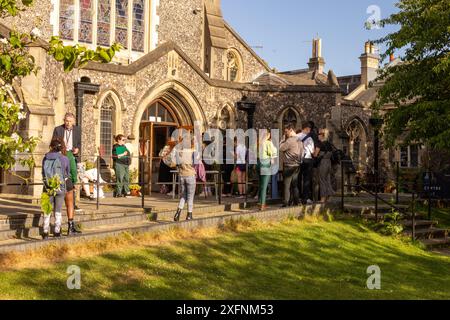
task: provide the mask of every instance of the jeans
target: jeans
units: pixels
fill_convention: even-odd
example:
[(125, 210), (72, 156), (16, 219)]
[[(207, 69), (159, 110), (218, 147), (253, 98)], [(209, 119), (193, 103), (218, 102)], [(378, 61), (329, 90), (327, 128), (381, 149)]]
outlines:
[[(59, 193), (55, 196), (50, 197), (50, 201), (53, 207), (53, 210), (55, 214), (55, 233), (60, 233), (61, 231), (62, 219), (62, 206), (64, 202), (65, 197), (65, 193)], [(44, 215), (44, 218), (43, 231), (48, 234), (50, 230), (50, 226), (51, 214), (49, 215)]]
[(304, 159), (302, 165), (301, 173), (302, 175), (302, 187), (303, 185), (302, 198), (305, 203), (308, 200), (312, 200), (312, 182), (314, 165), (314, 161), (311, 159)]
[[(296, 166), (292, 167), (285, 167), (283, 172), (284, 188), (284, 197), (283, 202), (287, 207), (290, 203), (291, 195), (295, 206), (299, 204), (299, 198), (298, 179), (300, 171), (300, 167)], [(290, 193), (292, 189), (292, 194)]]
[(122, 164), (118, 163), (115, 163), (114, 166), (116, 177), (116, 195), (121, 195), (123, 190), (125, 194), (130, 194), (129, 183), (129, 166), (127, 165)]
[(178, 208), (182, 211), (184, 207), (187, 201), (188, 204), (188, 213), (192, 213), (193, 212), (194, 200), (196, 188), (196, 177), (180, 177), (181, 189), (181, 197)]

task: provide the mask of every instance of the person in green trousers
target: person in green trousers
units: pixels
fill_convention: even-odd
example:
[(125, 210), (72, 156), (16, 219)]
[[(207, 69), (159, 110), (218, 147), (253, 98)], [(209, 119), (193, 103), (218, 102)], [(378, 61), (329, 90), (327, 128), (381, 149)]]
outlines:
[(263, 211), (267, 209), (266, 200), (267, 196), (267, 192), (268, 186), (272, 176), (272, 169), (271, 167), (275, 160), (278, 156), (278, 151), (274, 145), (271, 140), (271, 131), (267, 130), (265, 134), (260, 138), (259, 146), (260, 146), (258, 163), (259, 181), (259, 202), (260, 210)]
[(118, 135), (115, 139), (116, 143), (113, 147), (112, 153), (113, 163), (114, 168), (116, 177), (116, 185), (114, 195), (115, 198), (126, 197), (130, 197), (130, 191), (129, 186), (130, 180), (129, 167), (131, 163), (130, 152), (125, 145), (126, 139), (124, 135)]

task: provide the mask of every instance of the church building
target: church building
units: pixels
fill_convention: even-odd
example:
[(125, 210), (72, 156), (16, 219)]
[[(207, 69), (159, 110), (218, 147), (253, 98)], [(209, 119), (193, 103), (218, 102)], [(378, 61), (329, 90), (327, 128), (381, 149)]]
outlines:
[[(375, 79), (380, 60), (369, 43), (361, 57), (361, 75), (337, 78), (332, 70), (325, 72), (325, 59), (322, 55), (322, 40), (313, 39), (311, 58), (306, 69), (283, 72), (277, 72), (268, 65), (223, 18), (220, 0), (36, 0), (32, 8), (24, 12), (20, 18), (5, 19), (0, 22), (0, 36), (7, 36), (11, 27), (28, 32), (37, 25), (42, 32), (42, 40), (57, 34), (68, 45), (80, 44), (93, 49), (117, 42), (124, 47), (110, 64), (90, 63), (85, 67), (65, 74), (61, 65), (46, 54), (44, 41), (30, 48), (40, 69), (39, 74), (29, 76), (15, 86), (12, 95), (26, 106), (27, 116), (20, 128), (22, 135), (42, 137), (36, 152), (36, 166), (30, 173), (24, 168), (16, 167), (17, 172), (40, 181), (42, 155), (47, 152), (54, 127), (62, 124), (64, 114), (69, 111), (77, 115), (77, 123), (82, 127), (82, 152), (84, 160), (92, 160), (99, 154), (109, 165), (114, 135), (121, 134), (127, 136), (136, 154), (143, 152), (146, 159), (144, 171), (147, 185), (157, 180), (159, 153), (173, 129), (180, 126), (192, 126), (197, 120), (203, 124), (203, 130), (210, 128), (247, 128), (248, 113), (238, 108), (238, 102), (246, 101), (255, 106), (253, 124), (255, 128), (283, 128), (288, 122), (300, 128), (302, 121), (313, 120), (318, 127), (330, 129), (334, 145), (347, 150), (362, 171), (372, 160), (372, 137), (369, 126), (370, 107), (345, 98), (360, 93)], [(13, 182), (14, 178), (0, 171), (0, 182)], [(42, 188), (36, 187), (25, 191), (32, 196), (39, 196)], [(2, 193), (23, 192), (13, 188), (0, 188)]]

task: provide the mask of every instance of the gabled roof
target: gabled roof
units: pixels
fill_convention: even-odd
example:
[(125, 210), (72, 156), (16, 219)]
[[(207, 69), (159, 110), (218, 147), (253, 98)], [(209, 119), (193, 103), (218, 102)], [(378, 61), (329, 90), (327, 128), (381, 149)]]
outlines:
[(262, 59), (243, 39), (225, 20), (225, 26), (228, 31), (248, 50), (255, 58), (257, 60), (258, 60), (267, 71), (270, 72), (272, 71), (267, 62)]
[(261, 85), (280, 86), (292, 85), (292, 83), (284, 79), (278, 75), (274, 73), (270, 72), (268, 72), (261, 75), (254, 80), (254, 83), (257, 83)]

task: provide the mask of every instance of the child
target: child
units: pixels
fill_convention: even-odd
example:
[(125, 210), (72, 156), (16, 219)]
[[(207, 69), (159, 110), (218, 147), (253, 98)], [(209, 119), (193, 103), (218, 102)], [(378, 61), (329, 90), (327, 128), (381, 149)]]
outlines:
[[(55, 195), (50, 197), (50, 201), (53, 207), (55, 218), (55, 223), (54, 238), (61, 238), (62, 208), (67, 190), (72, 192), (73, 188), (70, 178), (69, 180), (70, 175), (69, 160), (65, 155), (65, 145), (63, 140), (56, 138), (50, 143), (50, 152), (45, 155), (42, 165), (42, 173), (44, 184), (44, 190), (48, 189), (48, 180), (56, 176), (60, 177), (61, 184)], [(49, 236), (51, 215), (44, 215), (43, 233), (42, 236), (45, 241)]]

